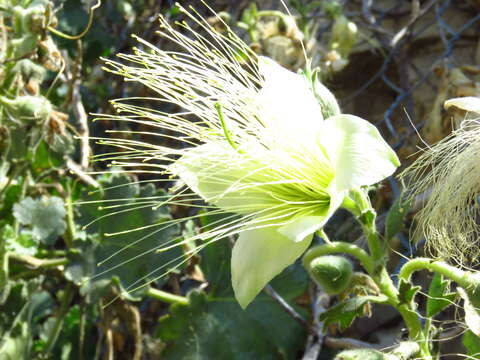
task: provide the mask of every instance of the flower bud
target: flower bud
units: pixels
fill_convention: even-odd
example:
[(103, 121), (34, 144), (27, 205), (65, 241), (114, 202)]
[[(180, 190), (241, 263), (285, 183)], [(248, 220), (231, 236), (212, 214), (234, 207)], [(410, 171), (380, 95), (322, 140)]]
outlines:
[(355, 23), (349, 20), (343, 15), (339, 15), (335, 20), (331, 32), (330, 49), (338, 51), (338, 52), (342, 57), (346, 58), (357, 41), (358, 29)]
[(312, 260), (309, 267), (309, 273), (316, 283), (323, 288), (325, 292), (331, 295), (341, 294), (348, 286), (350, 284), (353, 273), (353, 267), (351, 262), (346, 258), (342, 256), (332, 255), (318, 257)]

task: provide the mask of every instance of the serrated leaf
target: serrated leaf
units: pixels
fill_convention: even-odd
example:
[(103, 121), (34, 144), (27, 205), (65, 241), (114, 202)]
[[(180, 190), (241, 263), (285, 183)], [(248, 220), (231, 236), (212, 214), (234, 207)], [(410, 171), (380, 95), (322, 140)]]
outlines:
[(306, 334), (305, 329), (287, 314), (272, 300), (267, 297), (255, 300), (246, 311), (242, 311), (234, 298), (222, 298), (217, 300), (199, 292), (194, 292), (189, 295), (190, 305), (175, 304), (170, 309), (170, 314), (160, 319), (158, 331), (159, 337), (169, 345), (162, 355), (162, 359), (230, 359), (234, 360), (253, 359), (293, 359), (303, 348)]
[(476, 335), (471, 331), (469, 330), (470, 331), (466, 331), (462, 338), (462, 342), (465, 347), (467, 351), (467, 355), (472, 357), (473, 358), (477, 358), (480, 354), (480, 337)]
[(61, 235), (66, 231), (66, 223), (64, 219), (66, 214), (64, 203), (61, 198), (54, 196), (42, 196), (41, 198), (35, 199), (28, 197), (14, 205), (13, 209), (15, 218), (22, 224), (30, 227), (33, 239), (48, 245), (52, 245), (57, 239)]
[(452, 304), (457, 294), (451, 293), (445, 293), (448, 288), (450, 281), (444, 279), (442, 275), (435, 273), (430, 284), (428, 294), (426, 309), (426, 317), (432, 317), (436, 315), (442, 311), (447, 307)]
[(367, 314), (365, 306), (370, 302), (378, 303), (382, 303), (388, 300), (386, 296), (358, 296), (342, 302), (328, 309), (320, 315), (320, 320), (324, 322), (324, 330), (331, 324), (338, 323), (341, 331), (342, 331), (349, 327), (356, 317), (362, 317)]
[(405, 198), (402, 193), (395, 201), (388, 212), (387, 217), (385, 223), (385, 237), (386, 241), (391, 240), (397, 233), (401, 231), (404, 225), (405, 217), (409, 211), (411, 206), (409, 202)]

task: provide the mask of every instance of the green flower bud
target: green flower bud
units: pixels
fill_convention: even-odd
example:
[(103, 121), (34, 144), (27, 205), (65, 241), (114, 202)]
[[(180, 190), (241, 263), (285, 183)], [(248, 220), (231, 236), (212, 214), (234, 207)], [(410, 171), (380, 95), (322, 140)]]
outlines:
[(338, 52), (342, 57), (346, 58), (357, 41), (358, 33), (358, 29), (355, 23), (349, 20), (343, 15), (339, 15), (335, 20), (331, 32), (330, 49), (338, 51)]
[(355, 349), (353, 350), (349, 350), (343, 351), (336, 355), (335, 360), (385, 360), (385, 355), (379, 351), (371, 349)]
[(46, 98), (37, 96), (20, 96), (14, 99), (9, 99), (0, 95), (0, 105), (4, 106), (11, 117), (18, 120), (25, 121), (45, 121), (49, 118), (52, 111), (52, 105)]
[(342, 292), (349, 286), (353, 273), (353, 267), (351, 262), (346, 258), (342, 256), (330, 255), (318, 257), (312, 260), (309, 267), (309, 273), (316, 283), (324, 289), (327, 294), (334, 295)]
[(311, 76), (312, 89), (317, 100), (320, 104), (323, 117), (327, 119), (332, 116), (338, 115), (341, 113), (339, 105), (335, 97), (331, 91), (320, 81), (320, 75), (318, 70), (314, 70)]

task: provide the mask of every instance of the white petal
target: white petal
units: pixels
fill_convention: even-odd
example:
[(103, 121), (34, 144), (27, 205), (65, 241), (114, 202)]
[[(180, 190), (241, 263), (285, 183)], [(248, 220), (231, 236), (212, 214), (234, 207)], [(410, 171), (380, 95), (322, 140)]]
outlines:
[(268, 282), (290, 265), (299, 257), (300, 257), (310, 244), (313, 234), (307, 235), (302, 241), (296, 242), (280, 233), (277, 227), (266, 227), (256, 229), (243, 231), (234, 246), (232, 253), (231, 272), (232, 270), (232, 284), (236, 298), (242, 308), (246, 308), (248, 304), (252, 301)]
[(453, 106), (465, 111), (470, 112), (480, 113), (480, 98), (476, 97), (458, 97), (460, 98), (455, 98), (447, 100), (444, 104), (444, 108), (447, 110), (451, 107)]
[(380, 181), (393, 174), (396, 169), (400, 164), (399, 160), (395, 153), (382, 137), (376, 127), (367, 121), (352, 115), (343, 114), (341, 115), (333, 116), (323, 122), (320, 137), (320, 142), (323, 146), (335, 169), (335, 181), (334, 185), (337, 191), (341, 191), (346, 190), (364, 185), (371, 185)]
[(305, 141), (305, 136), (310, 137), (317, 132), (320, 125), (323, 119), (321, 108), (307, 80), (304, 76), (292, 72), (282, 67), (272, 60), (264, 57), (259, 57), (259, 68), (260, 74), (264, 77), (264, 81), (258, 94), (257, 101), (259, 108), (259, 117), (268, 132), (265, 136), (269, 136), (272, 140), (276, 139), (284, 145), (289, 147), (289, 141), (293, 141), (296, 145)]
[[(170, 171), (177, 176), (192, 190), (207, 202), (225, 210), (241, 214), (248, 213), (272, 207), (277, 201), (261, 187), (272, 181), (270, 174), (263, 164), (249, 156), (243, 155), (227, 145), (212, 142), (186, 150), (184, 155), (180, 158), (170, 167)], [(261, 156), (257, 150), (256, 155)]]

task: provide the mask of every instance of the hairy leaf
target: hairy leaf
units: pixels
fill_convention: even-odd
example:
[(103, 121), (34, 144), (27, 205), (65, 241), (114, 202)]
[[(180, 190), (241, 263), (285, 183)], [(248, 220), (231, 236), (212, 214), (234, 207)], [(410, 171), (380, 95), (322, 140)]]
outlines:
[(66, 223), (64, 219), (66, 213), (64, 203), (61, 198), (54, 196), (42, 196), (41, 198), (35, 199), (28, 197), (14, 205), (13, 209), (15, 218), (22, 224), (30, 227), (32, 232), (32, 236), (36, 241), (41, 242), (47, 245), (52, 245), (57, 239), (61, 235), (66, 231)]

